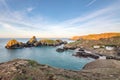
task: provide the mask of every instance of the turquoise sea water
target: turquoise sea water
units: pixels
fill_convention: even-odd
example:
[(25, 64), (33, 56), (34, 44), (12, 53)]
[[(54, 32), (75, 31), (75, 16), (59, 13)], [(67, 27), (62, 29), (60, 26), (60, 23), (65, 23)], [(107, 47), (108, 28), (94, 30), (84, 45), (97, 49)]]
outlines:
[[(72, 50), (69, 50), (62, 53), (56, 52), (56, 48), (60, 46), (54, 47), (50, 46), (36, 47), (25, 48), (19, 49), (7, 49), (6, 50), (5, 45), (9, 39), (0, 39), (0, 62), (4, 62), (18, 58), (25, 59), (31, 59), (36, 61), (42, 64), (46, 64), (51, 66), (60, 68), (74, 70), (78, 70), (82, 69), (82, 68), (85, 64), (94, 60), (95, 59), (87, 58), (80, 58), (72, 56), (73, 53), (76, 53)], [(19, 39), (21, 38), (17, 39), (18, 41), (22, 42), (26, 42), (30, 39)], [(67, 39), (62, 39), (67, 41), (69, 42), (71, 41)]]

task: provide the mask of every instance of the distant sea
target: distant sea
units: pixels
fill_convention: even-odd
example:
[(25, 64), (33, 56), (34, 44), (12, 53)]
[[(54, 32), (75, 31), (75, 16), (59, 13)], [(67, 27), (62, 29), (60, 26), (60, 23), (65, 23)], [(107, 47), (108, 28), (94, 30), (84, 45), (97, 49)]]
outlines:
[[(56, 52), (56, 49), (61, 46), (54, 47), (50, 46), (36, 47), (25, 48), (19, 49), (6, 49), (5, 47), (6, 43), (11, 39), (5, 38), (0, 38), (0, 63), (2, 62), (6, 62), (11, 60), (19, 58), (22, 59), (29, 59), (34, 60), (41, 64), (46, 64), (51, 66), (54, 67), (66, 69), (73, 70), (78, 70), (82, 69), (84, 65), (94, 60), (95, 59), (87, 58), (79, 58), (71, 55), (76, 52), (72, 51), (74, 50), (69, 50), (62, 53)], [(21, 42), (26, 42), (30, 39), (26, 38), (17, 38), (16, 40), (20, 41)], [(71, 40), (64, 38), (61, 40), (69, 41), (67, 42), (72, 42)], [(38, 40), (40, 40), (39, 38)]]

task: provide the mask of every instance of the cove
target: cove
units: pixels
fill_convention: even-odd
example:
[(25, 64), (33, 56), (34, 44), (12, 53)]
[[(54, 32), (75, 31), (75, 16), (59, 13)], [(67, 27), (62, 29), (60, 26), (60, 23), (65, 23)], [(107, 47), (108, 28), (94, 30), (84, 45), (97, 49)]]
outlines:
[[(69, 50), (65, 51), (62, 53), (56, 52), (56, 50), (59, 46), (54, 47), (52, 46), (48, 46), (36, 47), (32, 47), (20, 49), (7, 49), (4, 47), (7, 42), (10, 39), (0, 39), (0, 62), (4, 62), (12, 60), (17, 58), (24, 59), (29, 59), (34, 60), (40, 63), (41, 64), (46, 64), (51, 66), (54, 67), (66, 69), (73, 70), (78, 70), (82, 69), (84, 65), (94, 60), (95, 59), (87, 58), (78, 58), (71, 55), (75, 52), (73, 50)], [(18, 38), (20, 39), (16, 39), (22, 42), (25, 42), (29, 40), (30, 39), (24, 38), (26, 39)], [(67, 39), (63, 39), (61, 40), (66, 40), (67, 42), (71, 41)]]

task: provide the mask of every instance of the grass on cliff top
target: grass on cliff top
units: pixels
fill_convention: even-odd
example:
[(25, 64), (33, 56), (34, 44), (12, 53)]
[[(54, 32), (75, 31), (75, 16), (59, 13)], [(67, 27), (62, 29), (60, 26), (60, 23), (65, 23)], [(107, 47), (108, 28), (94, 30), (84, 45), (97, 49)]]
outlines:
[(58, 42), (56, 40), (44, 39), (39, 41), (42, 43), (51, 44), (57, 44)]
[(74, 41), (76, 42), (71, 42), (67, 44), (69, 45), (76, 45), (81, 43), (81, 41)]
[(38, 64), (36, 61), (32, 60), (28, 60), (28, 64), (33, 67), (36, 67)]
[(120, 36), (116, 36), (118, 37), (107, 38), (96, 40), (87, 40), (81, 39), (74, 42), (72, 42), (66, 45), (69, 46), (81, 46), (79, 45), (87, 46), (91, 47), (95, 45), (105, 45), (103, 46), (108, 45), (113, 45), (120, 46)]

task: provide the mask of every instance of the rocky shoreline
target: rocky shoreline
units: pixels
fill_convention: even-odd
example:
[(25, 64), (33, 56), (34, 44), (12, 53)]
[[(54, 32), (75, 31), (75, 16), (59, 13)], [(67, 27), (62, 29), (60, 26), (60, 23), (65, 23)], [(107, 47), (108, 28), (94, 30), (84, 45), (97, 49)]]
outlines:
[(119, 80), (120, 78), (120, 61), (114, 60), (99, 60), (99, 59), (89, 63), (84, 66), (82, 70), (78, 71), (76, 71), (61, 69), (57, 68), (46, 65), (39, 64), (36, 62), (32, 60), (20, 59), (16, 59), (8, 62), (2, 63), (0, 63), (0, 80)]
[(104, 56), (106, 60), (107, 59), (111, 59), (120, 60), (120, 37), (118, 36), (119, 37), (114, 37), (105, 39), (95, 40), (88, 40), (80, 39), (76, 41), (66, 44), (65, 44), (63, 48), (59, 48), (55, 51), (62, 52), (66, 50), (73, 50), (76, 52), (72, 55), (78, 57), (84, 57), (84, 58), (88, 57), (92, 58), (97, 59)]

